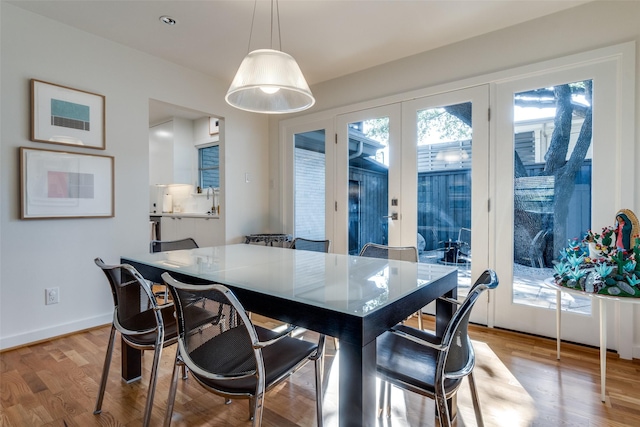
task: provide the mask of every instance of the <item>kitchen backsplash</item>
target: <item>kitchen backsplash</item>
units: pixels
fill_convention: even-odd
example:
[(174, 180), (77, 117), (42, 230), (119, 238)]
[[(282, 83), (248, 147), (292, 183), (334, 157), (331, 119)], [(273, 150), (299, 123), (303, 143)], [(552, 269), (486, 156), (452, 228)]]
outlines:
[(149, 212), (157, 214), (166, 213), (168, 208), (173, 213), (196, 213), (203, 214), (220, 205), (220, 200), (219, 189), (202, 189), (202, 193), (197, 193), (197, 188), (191, 185), (185, 184), (171, 184), (167, 185), (150, 185), (150, 195)]

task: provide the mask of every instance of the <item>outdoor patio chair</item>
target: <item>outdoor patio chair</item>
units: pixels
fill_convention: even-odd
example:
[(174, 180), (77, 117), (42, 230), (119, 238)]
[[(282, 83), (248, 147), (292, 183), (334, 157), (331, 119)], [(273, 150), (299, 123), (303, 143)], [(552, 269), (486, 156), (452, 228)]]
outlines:
[[(175, 400), (179, 365), (186, 365), (197, 382), (207, 390), (226, 398), (248, 398), (253, 427), (261, 425), (264, 394), (308, 362), (315, 361), (315, 371), (317, 424), (322, 427), (322, 370), (324, 338), (321, 334), (317, 343), (289, 337), (295, 326), (278, 333), (252, 324), (246, 312), (231, 290), (221, 284), (195, 285), (179, 282), (165, 272), (161, 276), (168, 285), (175, 304), (179, 330), (178, 341), (179, 346), (171, 382), (164, 425), (170, 426)], [(203, 328), (184, 303), (183, 295), (190, 299), (194, 293), (204, 301), (204, 308), (212, 315), (223, 313), (224, 322)]]
[(467, 228), (460, 228), (458, 236), (458, 247), (456, 263), (464, 262), (467, 266), (471, 261), (471, 229)]
[(473, 372), (475, 364), (475, 356), (468, 332), (469, 316), (474, 305), (484, 291), (497, 288), (499, 282), (496, 273), (491, 270), (486, 270), (475, 283), (462, 303), (447, 298), (450, 303), (461, 304), (450, 320), (441, 338), (430, 333), (403, 325), (399, 325), (377, 338), (377, 373), (381, 380), (379, 403), (379, 416), (386, 410), (388, 416), (390, 409), (390, 384), (417, 393), (435, 400), (436, 412), (442, 427), (451, 427), (452, 421), (447, 402), (457, 391), (464, 377), (468, 377), (477, 424), (482, 427), (483, 423)]

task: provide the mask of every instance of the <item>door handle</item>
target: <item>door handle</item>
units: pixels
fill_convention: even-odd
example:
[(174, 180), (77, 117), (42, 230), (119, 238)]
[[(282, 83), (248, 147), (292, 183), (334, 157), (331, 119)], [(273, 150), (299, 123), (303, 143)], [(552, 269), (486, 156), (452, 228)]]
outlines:
[(383, 218), (389, 219), (389, 218), (393, 220), (398, 220), (398, 214), (397, 212), (393, 212), (391, 215), (383, 216)]

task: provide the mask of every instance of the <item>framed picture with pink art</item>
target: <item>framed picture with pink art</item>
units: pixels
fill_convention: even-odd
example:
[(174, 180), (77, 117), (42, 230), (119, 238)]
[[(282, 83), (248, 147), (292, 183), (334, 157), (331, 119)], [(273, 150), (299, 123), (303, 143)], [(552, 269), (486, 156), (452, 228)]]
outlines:
[(69, 145), (105, 150), (105, 96), (33, 79), (31, 79), (31, 141)]
[(114, 160), (112, 156), (84, 154), (20, 147), (20, 192), (21, 198), (20, 219), (46, 219), (79, 218), (114, 217)]

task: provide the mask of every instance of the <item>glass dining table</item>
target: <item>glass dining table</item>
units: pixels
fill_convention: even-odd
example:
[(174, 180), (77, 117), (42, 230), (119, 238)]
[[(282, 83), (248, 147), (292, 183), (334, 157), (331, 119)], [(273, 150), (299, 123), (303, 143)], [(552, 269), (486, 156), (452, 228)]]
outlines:
[[(449, 266), (417, 263), (337, 254), (330, 254), (258, 245), (238, 244), (167, 252), (134, 254), (121, 257), (121, 261), (135, 267), (146, 279), (160, 283), (162, 272), (168, 272), (177, 279), (191, 283), (221, 283), (230, 288), (248, 311), (289, 323), (339, 339), (339, 426), (376, 426), (376, 337), (432, 301), (436, 300), (436, 333), (442, 335), (454, 309), (451, 304), (437, 298), (442, 297), (457, 298), (457, 269)], [(122, 376), (127, 381), (133, 381), (141, 376), (141, 352), (127, 346), (122, 347)]]

